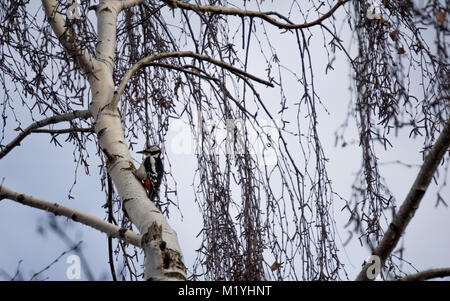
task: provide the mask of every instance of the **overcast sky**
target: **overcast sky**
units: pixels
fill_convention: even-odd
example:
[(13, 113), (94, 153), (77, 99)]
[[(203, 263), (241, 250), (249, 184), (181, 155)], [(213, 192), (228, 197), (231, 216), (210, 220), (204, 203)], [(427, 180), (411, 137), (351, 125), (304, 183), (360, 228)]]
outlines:
[[(22, 144), (0, 161), (0, 182), (13, 190), (63, 204), (103, 218), (106, 211), (101, 207), (105, 202), (105, 195), (99, 188), (99, 161), (96, 157), (94, 145), (90, 144), (91, 155), (90, 159), (91, 173), (87, 176), (81, 167), (77, 174), (77, 183), (72, 193), (74, 199), (67, 199), (68, 192), (74, 180), (73, 148), (68, 144), (62, 149), (49, 144), (50, 136), (46, 134), (34, 134), (27, 137)], [(328, 172), (336, 192), (345, 197), (349, 197), (352, 183), (361, 163), (361, 152), (357, 143), (344, 148), (335, 146), (334, 132), (345, 119), (349, 98), (349, 68), (343, 54), (339, 53), (333, 66), (334, 70), (324, 74), (327, 61), (324, 57), (322, 36), (311, 42), (316, 89), (328, 111), (321, 110), (319, 118), (319, 131), (326, 154), (329, 158)], [(0, 202), (0, 233), (2, 240), (0, 247), (0, 279), (8, 279), (5, 273), (14, 276), (20, 261), (20, 270), (27, 281), (35, 273), (43, 269), (70, 247), (51, 231), (39, 235), (38, 226), (47, 220), (47, 213), (5, 199)], [(400, 243), (405, 247), (404, 258), (419, 270), (450, 266), (449, 247), (450, 209), (441, 205), (436, 208), (436, 186), (432, 184)], [(182, 218), (176, 209), (172, 207), (169, 222), (177, 232), (187, 268), (191, 269), (196, 256), (195, 251), (200, 245), (198, 234), (202, 226), (200, 213), (193, 199), (192, 179), (196, 166), (195, 154), (179, 154), (176, 137), (181, 132), (175, 127), (169, 131), (166, 147), (178, 185)], [(75, 242), (82, 241), (82, 247), (86, 260), (96, 279), (110, 279), (107, 251), (106, 236), (95, 230), (58, 216), (59, 224), (65, 226), (68, 236)], [(387, 151), (377, 150), (381, 162), (390, 162), (398, 160), (411, 164), (420, 164), (422, 159), (420, 152), (423, 141), (408, 140), (408, 133), (400, 132), (400, 137), (391, 140), (393, 147)], [(379, 167), (396, 199), (403, 201), (419, 169), (385, 163)], [(345, 248), (340, 242), (342, 260), (345, 264), (350, 279), (354, 279), (363, 261), (369, 254), (368, 248), (361, 246), (355, 236)], [(271, 29), (273, 45), (281, 45), (278, 49), (279, 57), (285, 65), (298, 64), (295, 42), (288, 34), (277, 34), (277, 29)], [(66, 261), (70, 253), (66, 253), (50, 269), (39, 275), (39, 279), (67, 280), (66, 271), (69, 265)], [(341, 210), (345, 203), (337, 198), (334, 205), (338, 233), (343, 242), (348, 238), (348, 230), (344, 228), (349, 215)], [(269, 103), (274, 100), (278, 105), (277, 92), (259, 85), (262, 98)], [(17, 126), (11, 122), (7, 126), (5, 143), (9, 141), (18, 133), (12, 130)], [(14, 112), (19, 116), (24, 116), (23, 128), (29, 124), (28, 110)], [(249, 70), (258, 75), (257, 66), (262, 64), (257, 61), (250, 61)], [(449, 204), (449, 190), (447, 186), (440, 193)], [(358, 137), (355, 126), (350, 125), (348, 136)], [(298, 87), (286, 93), (294, 100), (298, 91)], [(83, 267), (81, 280), (86, 280), (86, 272)], [(134, 154), (135, 160), (141, 160), (140, 156)], [(405, 270), (413, 271), (406, 263)], [(344, 33), (347, 42), (349, 35)], [(120, 259), (115, 265), (120, 266)], [(262, 78), (265, 73), (259, 73)]]

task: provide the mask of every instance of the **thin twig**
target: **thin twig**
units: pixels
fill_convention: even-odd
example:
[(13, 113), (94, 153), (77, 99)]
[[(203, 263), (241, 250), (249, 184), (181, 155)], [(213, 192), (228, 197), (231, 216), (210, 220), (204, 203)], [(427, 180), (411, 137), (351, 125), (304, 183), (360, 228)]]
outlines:
[(40, 271), (33, 274), (29, 281), (31, 281), (35, 278), (40, 274), (47, 270), (49, 270), (51, 267), (52, 266), (59, 261), (59, 259), (68, 253), (78, 248), (82, 242), (83, 241), (79, 241), (79, 242), (68, 250), (67, 251), (63, 251), (59, 256), (44, 268)]
[(35, 122), (30, 125), (24, 130), (14, 139), (0, 151), (0, 159), (10, 152), (14, 147), (18, 146), (25, 137), (29, 135), (32, 131), (36, 129), (47, 125), (61, 122), (68, 121), (78, 118), (86, 119), (92, 116), (88, 110), (81, 110), (79, 111), (75, 111), (68, 113), (54, 116)]

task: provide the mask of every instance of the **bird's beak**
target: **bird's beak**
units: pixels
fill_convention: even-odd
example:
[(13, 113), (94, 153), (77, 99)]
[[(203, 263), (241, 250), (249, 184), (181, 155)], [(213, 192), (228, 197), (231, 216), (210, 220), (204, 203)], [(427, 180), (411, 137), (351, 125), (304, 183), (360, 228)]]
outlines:
[(137, 153), (139, 153), (143, 154), (147, 151), (145, 150), (141, 150), (143, 151), (137, 151)]

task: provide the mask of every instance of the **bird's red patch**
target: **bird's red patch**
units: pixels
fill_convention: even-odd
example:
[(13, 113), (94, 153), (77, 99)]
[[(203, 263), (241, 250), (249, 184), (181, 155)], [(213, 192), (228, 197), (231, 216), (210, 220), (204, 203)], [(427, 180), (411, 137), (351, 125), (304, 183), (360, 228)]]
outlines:
[(150, 179), (145, 179), (144, 184), (147, 190), (149, 190), (151, 185)]

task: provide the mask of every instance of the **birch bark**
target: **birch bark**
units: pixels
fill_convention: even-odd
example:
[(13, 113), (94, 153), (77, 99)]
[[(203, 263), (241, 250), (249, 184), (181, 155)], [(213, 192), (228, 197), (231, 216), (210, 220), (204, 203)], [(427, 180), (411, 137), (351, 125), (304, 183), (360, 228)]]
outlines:
[(122, 8), (122, 1), (103, 1), (97, 6), (98, 30), (98, 40), (96, 50), (96, 59), (100, 62), (99, 67), (89, 78), (92, 90), (92, 102), (89, 109), (94, 119), (94, 129), (97, 134), (99, 144), (107, 157), (108, 171), (130, 219), (144, 236), (145, 269), (144, 273), (147, 280), (185, 280), (186, 274), (183, 259), (176, 232), (171, 228), (162, 214), (148, 198), (146, 191), (132, 173), (135, 168), (132, 162), (128, 147), (125, 141), (120, 114), (115, 106), (109, 106), (114, 94), (113, 74), (114, 62), (114, 53), (116, 45), (116, 30), (117, 16)]
[(121, 116), (115, 106), (109, 105), (112, 101), (115, 89), (113, 80), (114, 58), (116, 43), (116, 30), (118, 13), (125, 9), (141, 1), (132, 1), (102, 0), (96, 8), (98, 40), (96, 46), (95, 58), (92, 58), (77, 47), (68, 49), (64, 40), (65, 24), (63, 19), (56, 9), (56, 4), (54, 0), (42, 0), (45, 11), (53, 30), (66, 50), (75, 56), (82, 57), (78, 61), (87, 74), (92, 93), (92, 100), (89, 106), (89, 112), (93, 118), (94, 128), (100, 146), (107, 158), (107, 168), (116, 188), (118, 194), (122, 200), (122, 204), (130, 219), (144, 237), (142, 245), (145, 254), (144, 273), (145, 280), (186, 280), (186, 271), (176, 232), (169, 225), (166, 219), (153, 203), (149, 200), (146, 192), (142, 185), (134, 176), (132, 172), (135, 168), (132, 162), (122, 126)]

